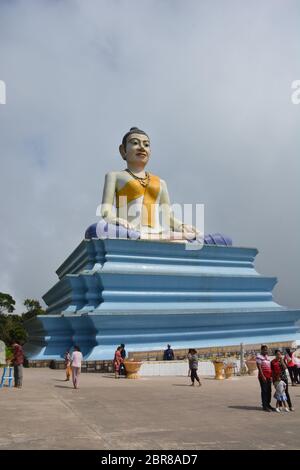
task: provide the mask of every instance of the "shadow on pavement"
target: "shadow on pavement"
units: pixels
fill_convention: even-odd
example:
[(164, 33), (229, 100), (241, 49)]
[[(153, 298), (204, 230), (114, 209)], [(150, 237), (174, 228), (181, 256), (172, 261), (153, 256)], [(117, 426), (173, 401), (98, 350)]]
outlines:
[[(192, 385), (190, 384), (172, 384), (173, 386), (182, 387), (189, 387)], [(199, 389), (199, 386), (198, 387)]]
[(64, 388), (72, 390), (75, 388), (71, 385), (67, 386), (68, 385), (62, 386), (64, 385), (55, 385), (56, 388)]
[(118, 380), (121, 379), (126, 379), (126, 377), (124, 376), (119, 376), (118, 379), (116, 379), (114, 374), (108, 375), (102, 374), (98, 374), (101, 375), (101, 378), (112, 379)]
[(228, 406), (228, 408), (242, 410), (257, 411), (261, 411), (262, 409), (262, 407), (254, 406)]

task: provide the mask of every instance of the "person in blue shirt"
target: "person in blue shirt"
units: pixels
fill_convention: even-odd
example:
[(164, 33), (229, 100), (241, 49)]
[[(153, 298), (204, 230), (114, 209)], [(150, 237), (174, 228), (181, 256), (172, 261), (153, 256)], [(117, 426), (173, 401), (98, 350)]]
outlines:
[[(124, 362), (124, 360), (126, 359), (126, 355), (125, 344), (121, 344), (120, 347), (121, 348), (120, 350), (121, 356)], [(122, 362), (120, 365), (119, 371), (119, 375), (126, 375), (125, 364)]]
[(171, 348), (171, 345), (169, 344), (168, 343), (167, 348), (164, 352), (163, 360), (174, 360), (174, 352)]

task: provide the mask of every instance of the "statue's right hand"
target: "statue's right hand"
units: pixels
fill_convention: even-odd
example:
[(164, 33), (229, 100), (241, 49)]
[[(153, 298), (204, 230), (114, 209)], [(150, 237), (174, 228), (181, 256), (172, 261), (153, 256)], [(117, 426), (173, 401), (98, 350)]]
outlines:
[(126, 228), (127, 229), (131, 230), (134, 229), (133, 225), (131, 224), (126, 220), (121, 218), (117, 218), (116, 223), (118, 225), (120, 225)]

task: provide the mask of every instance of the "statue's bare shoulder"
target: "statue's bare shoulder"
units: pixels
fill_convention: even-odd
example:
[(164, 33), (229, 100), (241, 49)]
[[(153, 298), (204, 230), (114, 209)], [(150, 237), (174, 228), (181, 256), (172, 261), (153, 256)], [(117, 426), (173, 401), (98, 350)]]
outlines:
[(117, 171), (108, 171), (110, 172), (106, 173), (105, 178), (108, 179), (116, 179), (117, 176), (119, 172)]

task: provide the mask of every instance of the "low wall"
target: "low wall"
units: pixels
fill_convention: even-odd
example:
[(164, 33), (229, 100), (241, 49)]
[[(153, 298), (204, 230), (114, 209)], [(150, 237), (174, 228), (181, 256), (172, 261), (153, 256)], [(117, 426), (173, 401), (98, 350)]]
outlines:
[[(83, 372), (104, 373), (108, 373), (113, 372), (113, 361), (83, 361), (81, 371)], [(28, 366), (31, 368), (39, 368), (48, 367), (48, 368), (61, 370), (65, 369), (65, 365), (63, 360), (59, 361), (58, 360), (54, 360), (42, 361), (36, 360), (34, 361), (28, 361)]]
[[(209, 360), (213, 357), (227, 357), (229, 358), (240, 355), (240, 345), (230, 345), (232, 346), (216, 347), (210, 347), (202, 348), (195, 346), (199, 358), (205, 360), (205, 359)], [(163, 361), (164, 350), (154, 350), (152, 351), (146, 351), (128, 352), (128, 358), (131, 359), (147, 361)], [(272, 350), (279, 348), (283, 349), (288, 348), (295, 348), (295, 343), (287, 340), (286, 342), (264, 343)], [(260, 353), (261, 344), (244, 344), (244, 354), (256, 353)], [(174, 349), (174, 355), (176, 360), (182, 360), (186, 358), (188, 353), (188, 349)]]
[[(141, 369), (141, 376), (162, 375), (187, 375), (188, 370), (187, 359), (188, 348), (180, 350), (174, 350), (175, 361), (163, 361), (163, 350), (155, 351), (128, 352), (128, 358), (143, 362)], [(198, 353), (199, 360), (199, 373), (202, 375), (214, 375), (214, 368), (212, 362), (212, 358), (220, 357), (226, 359), (231, 362), (236, 362), (238, 371), (239, 366), (240, 346), (236, 345), (219, 348), (196, 348)], [(109, 373), (113, 372), (113, 360), (100, 360), (98, 361), (83, 361), (82, 366), (82, 372), (88, 372)], [(27, 366), (36, 368), (43, 367), (49, 367), (55, 369), (65, 369), (64, 360), (29, 360)], [(267, 343), (271, 353), (277, 348), (295, 347), (294, 343), (290, 342), (282, 342), (280, 343)], [(244, 352), (246, 356), (249, 353), (259, 353), (261, 344), (244, 345)]]
[[(188, 376), (188, 360), (174, 361), (144, 361), (141, 366), (140, 371), (140, 376), (144, 377), (151, 376)], [(113, 373), (113, 361), (86, 361), (82, 363), (82, 373)], [(200, 361), (199, 362), (198, 372), (200, 376), (215, 376), (214, 364), (210, 361)], [(31, 367), (50, 367), (57, 370), (64, 370), (65, 368), (64, 361), (54, 361), (50, 364), (46, 364), (46, 361), (34, 361), (34, 363), (28, 365)], [(239, 372), (240, 361), (237, 359), (230, 359), (231, 362), (236, 364), (235, 373)]]
[[(188, 367), (188, 361), (144, 361), (140, 369), (140, 376), (188, 376), (189, 367)], [(199, 361), (198, 366), (198, 374), (201, 376), (215, 376), (215, 371), (213, 363), (210, 361)], [(240, 365), (239, 360), (233, 360), (229, 361), (236, 364), (235, 373), (238, 373), (240, 369)]]

